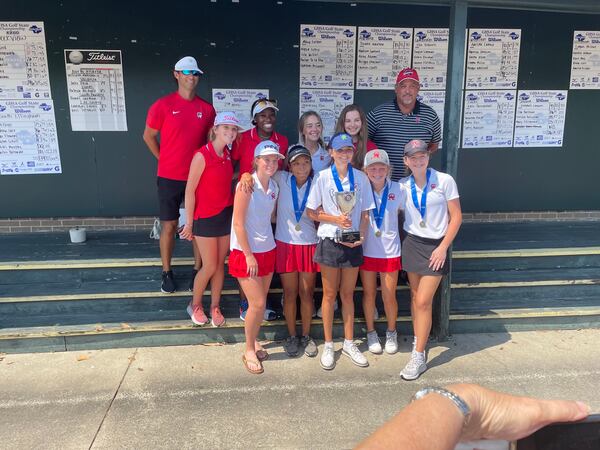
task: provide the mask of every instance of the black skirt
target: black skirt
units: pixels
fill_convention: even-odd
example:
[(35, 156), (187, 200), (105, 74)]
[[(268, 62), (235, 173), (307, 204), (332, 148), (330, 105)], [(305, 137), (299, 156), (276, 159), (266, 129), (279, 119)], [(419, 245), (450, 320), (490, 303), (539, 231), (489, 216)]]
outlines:
[(192, 231), (194, 236), (205, 237), (219, 237), (229, 235), (231, 230), (233, 206), (228, 206), (219, 213), (213, 216), (206, 218), (200, 218), (193, 221), (193, 229)]
[(415, 273), (421, 275), (429, 275), (440, 276), (448, 274), (448, 256), (446, 256), (446, 260), (443, 266), (436, 271), (432, 270), (429, 266), (431, 254), (439, 245), (444, 238), (436, 239), (426, 238), (407, 233), (402, 242), (402, 262), (403, 270), (410, 273)]

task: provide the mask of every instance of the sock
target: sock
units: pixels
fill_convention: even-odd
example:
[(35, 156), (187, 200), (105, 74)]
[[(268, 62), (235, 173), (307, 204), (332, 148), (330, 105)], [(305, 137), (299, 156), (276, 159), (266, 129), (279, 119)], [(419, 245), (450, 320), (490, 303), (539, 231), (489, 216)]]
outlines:
[(329, 341), (328, 343), (327, 340), (324, 344), (324, 346), (329, 348), (333, 348), (333, 341)]
[(346, 348), (347, 348), (353, 345), (353, 340), (344, 339), (343, 347)]

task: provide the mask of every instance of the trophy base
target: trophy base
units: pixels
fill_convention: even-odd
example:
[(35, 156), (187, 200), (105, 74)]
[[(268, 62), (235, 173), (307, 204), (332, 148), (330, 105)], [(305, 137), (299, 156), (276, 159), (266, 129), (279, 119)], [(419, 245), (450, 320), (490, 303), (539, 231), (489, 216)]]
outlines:
[(352, 243), (356, 242), (360, 240), (360, 232), (358, 231), (342, 231), (338, 230), (336, 233), (336, 237), (335, 241), (339, 243)]

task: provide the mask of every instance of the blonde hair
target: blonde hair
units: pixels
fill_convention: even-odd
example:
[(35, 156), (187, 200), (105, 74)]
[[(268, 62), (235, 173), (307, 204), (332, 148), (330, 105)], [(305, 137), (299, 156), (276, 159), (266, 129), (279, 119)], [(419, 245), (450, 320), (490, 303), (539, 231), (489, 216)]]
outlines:
[[(218, 125), (214, 126), (214, 124), (210, 129), (208, 135), (208, 142), (213, 142), (216, 138), (216, 128), (221, 125)], [(238, 130), (235, 141), (238, 145), (241, 138), (242, 131), (239, 127)]]
[(345, 127), (344, 125), (347, 113), (353, 111), (358, 111), (361, 122), (361, 130), (358, 132), (357, 141), (355, 145), (355, 151), (352, 158), (351, 163), (356, 169), (363, 169), (364, 159), (367, 151), (368, 129), (366, 116), (362, 108), (354, 103), (346, 106), (341, 112), (336, 124), (335, 132), (345, 132)]
[[(310, 117), (314, 116), (318, 119), (322, 127), (322, 120), (319, 114), (315, 111), (310, 110), (303, 113), (300, 117), (298, 121), (298, 130), (300, 138), (300, 142), (305, 145), (306, 144), (305, 139), (303, 132), (306, 120)], [(319, 145), (323, 148), (325, 148), (325, 144), (321, 135), (318, 140)]]

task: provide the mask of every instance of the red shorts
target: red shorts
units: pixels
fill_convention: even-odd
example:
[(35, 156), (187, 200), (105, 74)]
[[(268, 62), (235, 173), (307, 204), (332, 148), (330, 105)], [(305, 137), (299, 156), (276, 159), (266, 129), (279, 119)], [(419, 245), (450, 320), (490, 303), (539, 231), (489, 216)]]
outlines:
[(314, 253), (315, 255), (316, 244), (311, 244), (303, 245), (286, 243), (276, 240), (276, 272), (279, 273), (306, 272), (314, 273), (319, 271), (319, 265), (313, 261)]
[(401, 257), (385, 258), (375, 258), (364, 256), (363, 259), (364, 259), (363, 263), (360, 267), (360, 270), (376, 272), (392, 272), (402, 270)]
[[(228, 266), (229, 264), (229, 274), (234, 277), (239, 278), (245, 278), (249, 277), (247, 270), (246, 257), (242, 251), (235, 249), (230, 252)], [(276, 250), (275, 248), (269, 251), (261, 253), (253, 253), (253, 254), (257, 261), (258, 267), (258, 277), (262, 277), (274, 272), (276, 254)]]

